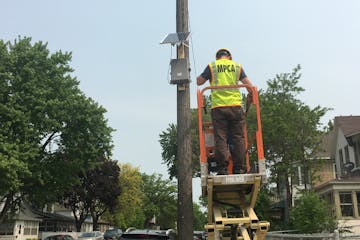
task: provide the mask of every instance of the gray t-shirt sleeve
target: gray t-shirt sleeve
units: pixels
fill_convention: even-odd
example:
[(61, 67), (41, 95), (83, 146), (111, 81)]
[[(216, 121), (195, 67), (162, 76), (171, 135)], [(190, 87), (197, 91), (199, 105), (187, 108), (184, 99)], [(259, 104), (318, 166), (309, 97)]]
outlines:
[(209, 65), (207, 65), (207, 66), (201, 75), (204, 79), (208, 80), (211, 79), (211, 73)]

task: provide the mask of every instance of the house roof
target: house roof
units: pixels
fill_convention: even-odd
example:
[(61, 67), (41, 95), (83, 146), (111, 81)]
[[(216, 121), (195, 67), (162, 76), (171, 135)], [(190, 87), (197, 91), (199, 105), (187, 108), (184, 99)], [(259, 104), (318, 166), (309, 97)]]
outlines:
[(336, 116), (334, 120), (334, 125), (340, 127), (343, 133), (344, 133), (345, 137), (348, 137), (358, 133), (360, 133), (360, 116)]
[[(75, 220), (75, 218), (73, 217), (63, 215), (58, 213), (54, 213), (46, 212), (39, 210), (33, 208), (31, 211), (38, 216), (37, 217), (37, 218), (42, 220), (43, 222), (44, 220), (51, 221), (58, 221), (69, 222), (73, 223)], [(84, 223), (92, 223), (92, 220), (87, 218), (88, 219), (85, 219)], [(104, 221), (98, 221), (98, 223), (104, 223), (108, 224), (108, 222)]]
[(42, 221), (36, 217), (38, 216), (32, 212), (31, 209), (30, 205), (26, 202), (22, 202), (21, 208), (20, 208), (18, 212), (13, 218), (15, 220), (21, 220), (38, 221)]
[(341, 129), (346, 138), (354, 135), (356, 134), (360, 134), (360, 116), (338, 116), (334, 118), (334, 127), (336, 128), (321, 136), (321, 138), (320, 148), (316, 153), (316, 157), (319, 158), (328, 158), (333, 159), (335, 154), (335, 147), (336, 135), (337, 129)]
[(53, 220), (69, 222), (74, 222), (74, 218), (72, 217), (65, 216), (60, 214), (45, 212), (34, 209), (32, 209), (32, 212), (39, 216), (39, 218), (43, 219), (44, 220)]

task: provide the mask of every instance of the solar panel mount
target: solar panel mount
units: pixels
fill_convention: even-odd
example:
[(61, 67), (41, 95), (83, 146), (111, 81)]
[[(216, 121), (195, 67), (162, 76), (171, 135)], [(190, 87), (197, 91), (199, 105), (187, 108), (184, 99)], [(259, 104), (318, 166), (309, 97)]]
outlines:
[(171, 33), (166, 35), (164, 39), (159, 43), (162, 44), (169, 44), (173, 45), (182, 43), (188, 40), (189, 36), (190, 36), (190, 32), (178, 32), (176, 33)]

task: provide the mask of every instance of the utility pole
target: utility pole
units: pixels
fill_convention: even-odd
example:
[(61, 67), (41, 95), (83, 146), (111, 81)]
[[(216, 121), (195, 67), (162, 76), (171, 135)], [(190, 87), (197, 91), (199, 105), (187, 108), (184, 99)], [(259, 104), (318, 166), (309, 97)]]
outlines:
[[(177, 165), (178, 187), (178, 216), (177, 220), (178, 236), (178, 240), (188, 240), (193, 239), (193, 215), (192, 192), (192, 161), (191, 157), (192, 153), (191, 144), (191, 128), (190, 99), (189, 81), (177, 85), (177, 155), (178, 161)], [(176, 0), (176, 32), (188, 32), (188, 0)], [(189, 44), (187, 41), (177, 46), (177, 59), (184, 59), (189, 60)]]

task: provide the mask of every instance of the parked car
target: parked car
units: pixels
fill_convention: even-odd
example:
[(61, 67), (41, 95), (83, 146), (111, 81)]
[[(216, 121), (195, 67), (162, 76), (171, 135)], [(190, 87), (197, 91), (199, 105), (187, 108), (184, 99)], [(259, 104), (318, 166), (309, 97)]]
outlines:
[(175, 240), (176, 238), (176, 234), (175, 230), (171, 229), (167, 230), (159, 230), (145, 229), (141, 229), (129, 228), (122, 234), (121, 239), (122, 240), (140, 240), (144, 239), (151, 240)]
[(193, 240), (206, 240), (206, 232), (204, 231), (194, 231), (193, 234)]
[(51, 235), (44, 238), (44, 240), (74, 240), (76, 239), (72, 236), (67, 234), (57, 234), (55, 235)]
[(85, 232), (81, 233), (78, 237), (78, 240), (103, 240), (104, 238), (103, 239), (103, 234), (99, 231), (95, 231), (91, 232)]
[(105, 231), (104, 235), (104, 239), (107, 240), (120, 240), (120, 238), (122, 234), (123, 233), (121, 229), (113, 228), (115, 229), (109, 229)]

